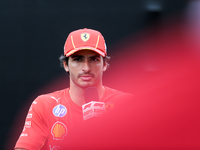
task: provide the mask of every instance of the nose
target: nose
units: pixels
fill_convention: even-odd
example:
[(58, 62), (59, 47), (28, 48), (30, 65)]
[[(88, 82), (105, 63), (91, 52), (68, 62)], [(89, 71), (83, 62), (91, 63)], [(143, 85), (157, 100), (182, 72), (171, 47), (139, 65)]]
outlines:
[(83, 62), (82, 66), (82, 70), (85, 72), (90, 72), (91, 69), (88, 61), (87, 60)]

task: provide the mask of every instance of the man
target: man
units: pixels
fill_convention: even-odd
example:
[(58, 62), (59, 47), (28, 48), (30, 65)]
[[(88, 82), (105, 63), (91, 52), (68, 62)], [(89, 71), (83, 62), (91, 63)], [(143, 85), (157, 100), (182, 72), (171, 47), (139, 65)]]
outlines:
[(131, 95), (107, 87), (102, 85), (102, 80), (103, 72), (107, 70), (108, 64), (108, 59), (105, 41), (101, 33), (95, 30), (85, 28), (71, 32), (68, 37), (65, 44), (64, 49), (64, 55), (60, 56), (60, 60), (63, 64), (64, 69), (69, 73), (70, 83), (70, 87), (62, 90), (40, 96), (35, 99), (32, 104), (27, 115), (25, 123), (24, 128), (15, 146), (15, 150), (31, 149), (29, 150), (48, 149), (52, 150), (55, 149), (62, 149), (63, 142), (70, 132), (70, 129), (79, 124), (84, 122), (84, 117), (82, 109), (84, 105), (88, 107), (90, 105), (85, 105), (87, 102), (85, 94), (87, 89), (93, 87), (93, 89), (90, 93), (97, 91), (97, 98), (99, 102), (93, 103), (98, 104), (101, 106), (105, 105), (106, 110), (112, 108), (118, 100), (123, 100), (123, 98)]

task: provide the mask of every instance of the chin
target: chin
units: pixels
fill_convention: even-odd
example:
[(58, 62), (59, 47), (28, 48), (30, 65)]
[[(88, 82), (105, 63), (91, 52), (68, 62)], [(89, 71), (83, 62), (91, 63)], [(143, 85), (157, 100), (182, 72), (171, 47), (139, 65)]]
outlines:
[(97, 84), (96, 84), (92, 82), (93, 83), (84, 83), (79, 85), (80, 87), (86, 89), (84, 88), (93, 87), (97, 87)]
[(93, 87), (96, 85), (92, 84), (83, 84), (81, 85), (80, 86), (80, 87), (86, 89), (84, 88)]

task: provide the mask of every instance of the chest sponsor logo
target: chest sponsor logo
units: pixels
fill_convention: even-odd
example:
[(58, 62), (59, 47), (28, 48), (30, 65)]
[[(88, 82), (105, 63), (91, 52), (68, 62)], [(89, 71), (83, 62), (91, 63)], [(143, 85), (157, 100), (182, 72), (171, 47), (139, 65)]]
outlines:
[(105, 105), (106, 111), (112, 110), (114, 107), (114, 103), (108, 103)]
[(58, 121), (52, 126), (51, 131), (52, 136), (53, 134), (53, 139), (56, 140), (63, 140), (66, 135), (67, 135), (68, 131), (66, 125), (61, 122)]
[(67, 111), (66, 107), (62, 105), (58, 105), (54, 107), (53, 110), (53, 114), (57, 117), (64, 117), (66, 115)]
[(49, 145), (50, 150), (59, 150), (60, 148), (60, 146)]

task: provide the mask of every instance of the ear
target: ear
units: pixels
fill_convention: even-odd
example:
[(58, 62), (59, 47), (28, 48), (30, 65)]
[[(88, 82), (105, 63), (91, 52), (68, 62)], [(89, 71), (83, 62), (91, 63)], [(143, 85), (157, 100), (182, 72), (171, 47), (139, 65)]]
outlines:
[(69, 72), (69, 68), (65, 61), (63, 63), (64, 68), (66, 72)]
[(103, 67), (103, 71), (106, 71), (107, 70), (107, 66), (108, 66), (107, 62), (105, 62)]

